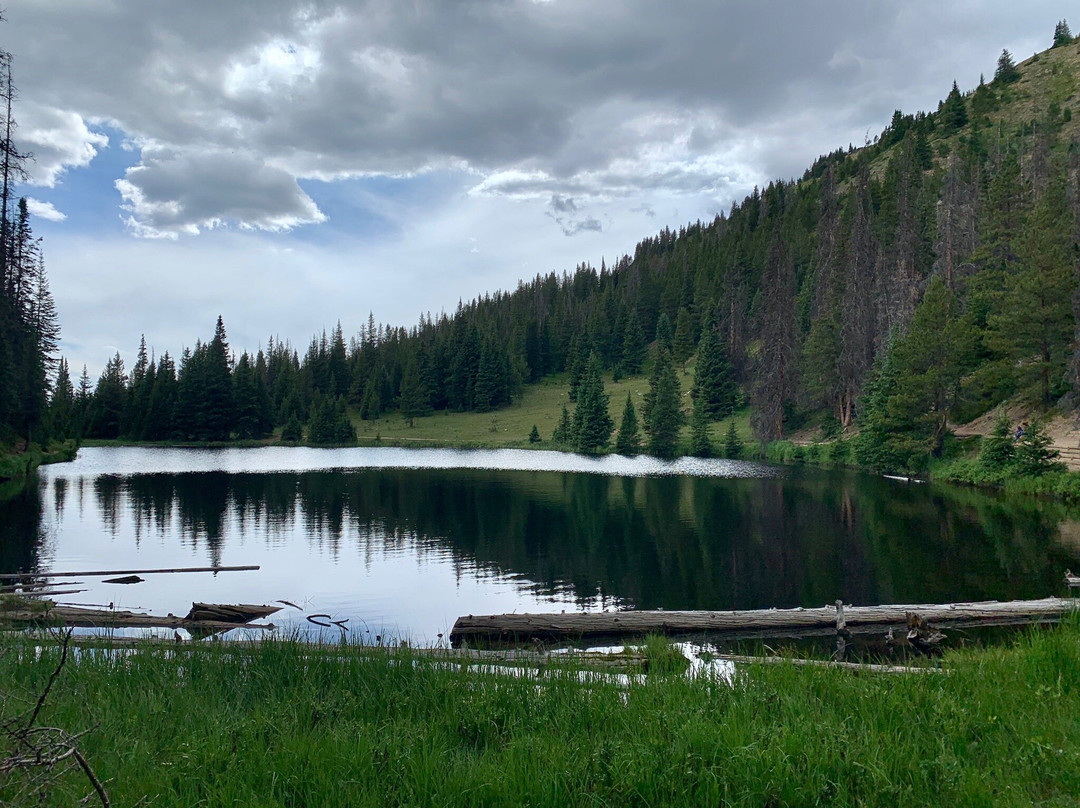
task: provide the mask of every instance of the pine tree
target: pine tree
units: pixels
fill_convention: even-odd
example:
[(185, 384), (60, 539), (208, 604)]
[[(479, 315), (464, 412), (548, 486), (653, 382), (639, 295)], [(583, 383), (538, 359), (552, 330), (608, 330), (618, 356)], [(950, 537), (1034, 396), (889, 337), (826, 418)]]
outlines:
[(499, 351), (491, 341), (486, 340), (481, 351), (474, 391), (473, 408), (478, 412), (487, 412), (497, 407), (502, 403), (505, 386)]
[(311, 416), (308, 427), (308, 442), (315, 445), (343, 445), (355, 443), (357, 434), (348, 417), (344, 397), (323, 396), (316, 390), (311, 411)]
[(679, 309), (676, 321), (676, 326), (672, 349), (675, 362), (680, 365), (684, 364), (693, 352), (694, 345), (692, 319), (690, 313), (685, 306)]
[(681, 410), (681, 391), (671, 355), (666, 348), (661, 347), (656, 360), (657, 368), (650, 386), (650, 404), (646, 418), (646, 427), (649, 437), (648, 445), (649, 453), (662, 458), (671, 458), (675, 457), (679, 430), (685, 418)]
[(228, 440), (233, 429), (235, 418), (235, 414), (230, 366), (230, 354), (222, 317), (218, 316), (214, 336), (208, 346), (204, 382), (204, 440), (219, 441)]
[(360, 411), (361, 418), (364, 420), (377, 420), (381, 413), (381, 403), (380, 398), (375, 380), (372, 378), (367, 380), (364, 389)]
[(538, 427), (534, 424), (532, 428), (528, 437), (529, 443), (533, 444), (540, 443), (542, 440), (538, 430)]
[(964, 127), (968, 123), (967, 104), (959, 89), (956, 81), (954, 80), (951, 90), (941, 108), (941, 119), (946, 133), (953, 133)]
[(690, 452), (692, 456), (707, 458), (714, 454), (708, 432), (708, 426), (709, 420), (703, 405), (695, 403), (691, 418), (691, 439)]
[(893, 349), (897, 389), (884, 401), (884, 417), (890, 433), (886, 439), (893, 447), (895, 454), (907, 458), (908, 468), (918, 468), (932, 455), (939, 455), (943, 445), (952, 408), (959, 396), (961, 371), (965, 357), (970, 351), (974, 336), (960, 317), (958, 304), (940, 276), (934, 276), (913, 318), (909, 332), (897, 341)]
[(1062, 183), (1055, 180), (1040, 198), (1033, 213), (1027, 217), (1015, 242), (1018, 269), (1006, 276), (1004, 294), (996, 296), (996, 304), (989, 317), (987, 340), (990, 346), (1019, 363), (1017, 373), (1022, 381), (1037, 385), (1042, 403), (1047, 406), (1063, 391), (1058, 388), (1064, 378), (1066, 361), (1071, 351), (1074, 323), (1071, 302), (1074, 282), (1070, 253), (1070, 228)]
[(62, 439), (77, 437), (77, 424), (75, 391), (71, 382), (67, 362), (62, 357), (59, 362), (56, 380), (53, 386), (53, 391), (49, 410), (50, 432), (54, 437)]
[(1016, 445), (1015, 462), (1016, 472), (1022, 475), (1037, 477), (1052, 471), (1064, 469), (1064, 464), (1059, 461), (1060, 453), (1052, 447), (1052, 439), (1046, 431), (1045, 425), (1041, 419), (1033, 419), (1024, 434)]
[(147, 415), (144, 423), (143, 438), (150, 440), (165, 440), (173, 437), (176, 431), (175, 420), (179, 391), (176, 369), (172, 359), (167, 351), (158, 359)]
[(614, 450), (620, 455), (631, 456), (641, 453), (641, 438), (636, 411), (632, 401), (631, 394), (628, 392)]
[(1066, 20), (1062, 19), (1056, 24), (1053, 37), (1052, 48), (1056, 48), (1071, 44), (1073, 41), (1073, 36)]
[(265, 419), (260, 398), (258, 380), (254, 366), (248, 353), (244, 351), (233, 373), (234, 387), (233, 394), (236, 412), (235, 421), (237, 436), (242, 439), (257, 439), (265, 436)]
[(411, 428), (415, 418), (429, 415), (431, 411), (429, 394), (424, 386), (418, 365), (417, 357), (415, 355), (409, 360), (402, 378), (400, 392), (400, 412)]
[(622, 354), (622, 367), (624, 372), (629, 375), (639, 374), (642, 370), (647, 353), (647, 347), (639, 318), (632, 310), (628, 317), (623, 337)]
[(738, 435), (736, 430), (734, 417), (729, 420), (728, 428), (725, 436), (724, 451), (725, 457), (731, 459), (738, 459), (742, 456), (743, 450), (743, 444)]
[(665, 312), (661, 312), (657, 321), (655, 337), (656, 346), (657, 350), (664, 349), (671, 353), (673, 347), (673, 333), (671, 323), (669, 318)]
[(567, 407), (563, 405), (560, 418), (553, 432), (552, 438), (552, 442), (559, 445), (566, 445), (571, 443), (573, 438), (572, 421)]
[(88, 432), (90, 422), (89, 415), (93, 394), (93, 386), (85, 364), (83, 365), (76, 394), (76, 404), (77, 436), (81, 438)]
[(715, 420), (728, 415), (735, 406), (737, 391), (733, 369), (727, 357), (723, 342), (715, 325), (715, 320), (711, 319), (705, 324), (699, 345), (692, 394), (696, 406), (700, 402), (708, 419)]
[(293, 413), (283, 428), (281, 435), (281, 441), (287, 443), (298, 443), (302, 441), (303, 437), (303, 432), (302, 425), (296, 413)]
[(152, 371), (145, 339), (145, 335), (141, 335), (139, 348), (129, 381), (128, 407), (124, 420), (123, 432), (130, 437), (139, 440), (144, 439), (151, 396), (156, 373)]
[(577, 401), (580, 385), (587, 370), (589, 358), (591, 354), (590, 341), (578, 333), (572, 340), (567, 361), (567, 367), (569, 386), (569, 397), (571, 401)]
[(588, 454), (601, 450), (607, 446), (614, 426), (608, 410), (609, 398), (605, 392), (601, 375), (601, 367), (599, 355), (594, 352), (590, 358), (580, 387), (572, 426), (575, 450)]
[(1002, 409), (995, 420), (991, 434), (984, 438), (981, 445), (978, 461), (980, 468), (989, 475), (1001, 476), (1010, 468), (1015, 460), (1016, 450), (1012, 429), (1011, 422), (1006, 412)]
[(1004, 84), (1012, 83), (1020, 78), (1020, 74), (1011, 54), (1008, 50), (1003, 50), (998, 60), (994, 78), (994, 81)]
[(89, 436), (99, 438), (115, 438), (120, 436), (127, 400), (127, 380), (122, 359), (118, 351), (113, 358), (108, 361), (98, 381), (91, 402)]

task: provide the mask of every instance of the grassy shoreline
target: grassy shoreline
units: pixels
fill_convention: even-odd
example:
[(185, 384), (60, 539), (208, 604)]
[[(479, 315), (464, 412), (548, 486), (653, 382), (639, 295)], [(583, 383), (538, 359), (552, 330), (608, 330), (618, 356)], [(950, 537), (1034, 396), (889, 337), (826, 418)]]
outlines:
[(23, 451), (19, 452), (0, 450), (0, 498), (4, 498), (13, 494), (22, 488), (38, 466), (53, 463), (68, 462), (74, 459), (79, 448), (75, 441), (68, 440), (60, 444), (55, 444), (45, 449), (36, 444), (32, 444)]
[[(406, 650), (373, 655), (345, 646), (316, 651), (282, 639), (243, 648), (220, 643), (179, 654), (148, 647), (118, 654), (82, 652), (68, 660), (39, 719), (42, 724), (89, 732), (78, 744), (117, 804), (192, 805), (803, 805), (991, 805), (1072, 804), (1080, 788), (1080, 626), (1074, 621), (1056, 629), (1032, 631), (1009, 647), (949, 653), (944, 660), (950, 675), (852, 675), (849, 671), (776, 665), (746, 667), (731, 685), (658, 671), (627, 687), (555, 677), (537, 682), (430, 663)], [(57, 663), (58, 651), (31, 637), (0, 638), (0, 702), (5, 720), (31, 709)], [(74, 771), (63, 778), (46, 804), (70, 804), (89, 789)], [(0, 802), (10, 799), (17, 782), (0, 780)]]

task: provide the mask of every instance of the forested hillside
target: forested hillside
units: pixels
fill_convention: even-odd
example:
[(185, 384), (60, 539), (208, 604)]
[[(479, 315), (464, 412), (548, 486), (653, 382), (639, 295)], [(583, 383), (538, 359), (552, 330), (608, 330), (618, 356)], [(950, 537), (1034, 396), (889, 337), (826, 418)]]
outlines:
[[(648, 237), (615, 263), (533, 278), (512, 291), (491, 293), (408, 329), (369, 324), (347, 343), (340, 327), (315, 338), (302, 356), (279, 340), (254, 356), (229, 354), (221, 321), (212, 340), (175, 360), (167, 354), (152, 362), (144, 346), (129, 377), (117, 355), (92, 391), (85, 376), (73, 401), (72, 430), (99, 437), (211, 439), (265, 435), (277, 424), (297, 439), (306, 424), (314, 442), (346, 442), (352, 438), (345, 414), (346, 403), (367, 420), (397, 410), (410, 419), (441, 410), (487, 411), (512, 403), (524, 386), (552, 374), (567, 373), (572, 399), (595, 398), (595, 375), (652, 373), (653, 383), (643, 416), (648, 448), (669, 455), (671, 427), (692, 413), (666, 409), (675, 368), (697, 354), (692, 416), (699, 426), (748, 402), (756, 436), (768, 442), (810, 425), (829, 435), (858, 428), (861, 463), (884, 468), (915, 468), (940, 451), (949, 423), (970, 419), (1009, 399), (1021, 396), (1041, 406), (1072, 404), (1080, 387), (1080, 343), (1077, 333), (1080, 203), (1080, 63), (1080, 47), (1063, 21), (1054, 33), (1054, 47), (1019, 64), (1004, 51), (990, 80), (965, 93), (955, 85), (933, 113), (897, 113), (874, 141), (819, 157), (798, 181), (774, 180), (712, 220)], [(607, 446), (611, 428), (585, 446), (569, 435), (566, 443), (593, 450)]]

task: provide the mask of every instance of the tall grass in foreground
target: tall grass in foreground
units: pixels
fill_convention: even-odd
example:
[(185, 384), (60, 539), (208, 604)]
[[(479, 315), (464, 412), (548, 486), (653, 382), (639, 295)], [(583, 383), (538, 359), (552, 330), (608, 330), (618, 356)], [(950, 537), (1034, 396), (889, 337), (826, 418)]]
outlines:
[[(1055, 631), (1035, 631), (1009, 648), (958, 653), (946, 659), (951, 675), (853, 675), (850, 671), (774, 666), (748, 667), (731, 686), (655, 670), (629, 689), (557, 679), (542, 682), (441, 667), (404, 652), (370, 654), (355, 648), (317, 649), (287, 641), (269, 641), (255, 648), (212, 644), (196, 651), (137, 650), (119, 654), (84, 651), (64, 669), (41, 718), (42, 723), (90, 732), (80, 743), (117, 805), (193, 806), (576, 805), (1067, 805), (1080, 799), (1080, 625), (1074, 622)], [(56, 662), (56, 652), (24, 638), (0, 639), (0, 702), (5, 718), (35, 702)], [(10, 798), (0, 778), (0, 805)], [(71, 788), (86, 790), (73, 773)], [(53, 804), (72, 804), (59, 794)]]

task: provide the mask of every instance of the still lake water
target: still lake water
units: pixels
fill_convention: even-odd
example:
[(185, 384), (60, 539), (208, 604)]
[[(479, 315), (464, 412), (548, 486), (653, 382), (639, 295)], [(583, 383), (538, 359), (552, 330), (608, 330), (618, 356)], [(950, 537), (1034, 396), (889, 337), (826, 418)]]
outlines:
[(386, 448), (320, 449), (274, 447), (254, 449), (83, 448), (75, 462), (42, 467), (36, 485), (0, 504), (0, 572), (261, 565), (260, 571), (150, 576), (132, 587), (83, 578), (85, 591), (61, 601), (185, 614), (193, 601), (228, 603), (294, 603), (271, 619), (286, 630), (315, 630), (305, 616), (320, 613), (347, 619), (354, 634), (436, 644), (461, 614), (625, 608), (714, 609), (819, 606), (840, 599), (857, 605), (1042, 597), (1061, 592), (1065, 568), (1080, 569), (1080, 524), (1062, 508), (1044, 503), (1012, 503), (978, 492), (902, 482), (869, 475), (716, 460), (586, 457), (549, 452), (420, 450)]

